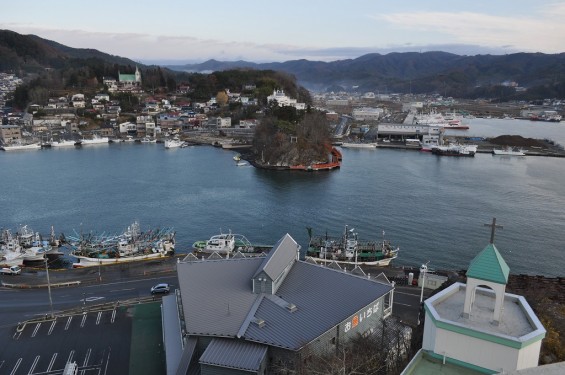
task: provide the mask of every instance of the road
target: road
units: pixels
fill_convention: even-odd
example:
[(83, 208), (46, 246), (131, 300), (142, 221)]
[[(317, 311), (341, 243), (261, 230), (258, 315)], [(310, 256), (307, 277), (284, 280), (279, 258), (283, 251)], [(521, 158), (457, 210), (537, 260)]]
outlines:
[[(51, 311), (48, 288), (22, 289), (0, 288), (0, 311), (2, 311), (2, 322), (0, 326), (0, 374), (60, 374), (68, 361), (76, 361), (82, 374), (121, 374), (128, 373), (132, 332), (135, 322), (126, 302), (151, 296), (150, 287), (161, 282), (168, 282), (175, 290), (177, 281), (176, 274), (170, 274), (164, 276), (151, 276), (125, 280), (102, 282), (95, 284), (57, 288), (52, 288), (51, 295), (55, 319), (50, 319)], [(95, 306), (115, 302), (104, 309), (97, 309)], [(17, 325), (24, 321), (29, 321), (24, 325)], [(161, 343), (152, 343), (160, 347)]]
[[(58, 288), (50, 288), (54, 314), (63, 311), (83, 306), (87, 308), (92, 305), (101, 303), (123, 301), (130, 299), (150, 296), (150, 287), (158, 283), (163, 282), (171, 283), (173, 290), (177, 282), (176, 273), (164, 276), (156, 276), (126, 280), (103, 282), (96, 284), (73, 286)], [(43, 316), (51, 313), (48, 288), (25, 289), (0, 288), (0, 309), (2, 313), (2, 321), (0, 327), (17, 325), (21, 321)]]

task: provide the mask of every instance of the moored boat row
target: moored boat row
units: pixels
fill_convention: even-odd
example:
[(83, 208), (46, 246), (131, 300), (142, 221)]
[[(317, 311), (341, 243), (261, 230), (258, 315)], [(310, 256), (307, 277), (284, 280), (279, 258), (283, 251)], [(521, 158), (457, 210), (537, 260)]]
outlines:
[(9, 229), (2, 230), (0, 241), (0, 265), (5, 266), (20, 266), (26, 264), (32, 264), (38, 262), (43, 262), (46, 257), (52, 260), (64, 254), (58, 250), (61, 245), (60, 241), (55, 236), (53, 228), (51, 228), (51, 234), (49, 240), (43, 240), (41, 235), (37, 232), (35, 232), (26, 225), (20, 227), (14, 235)]

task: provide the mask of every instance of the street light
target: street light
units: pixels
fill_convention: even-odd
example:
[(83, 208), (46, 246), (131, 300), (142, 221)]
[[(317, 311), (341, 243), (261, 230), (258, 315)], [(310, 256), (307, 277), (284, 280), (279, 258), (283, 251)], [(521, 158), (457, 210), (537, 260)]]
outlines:
[(427, 262), (420, 267), (420, 274), (422, 274), (422, 281), (421, 290), (420, 303), (424, 302), (423, 301), (423, 294), (426, 274), (428, 270), (427, 264), (428, 266), (429, 260), (428, 262)]

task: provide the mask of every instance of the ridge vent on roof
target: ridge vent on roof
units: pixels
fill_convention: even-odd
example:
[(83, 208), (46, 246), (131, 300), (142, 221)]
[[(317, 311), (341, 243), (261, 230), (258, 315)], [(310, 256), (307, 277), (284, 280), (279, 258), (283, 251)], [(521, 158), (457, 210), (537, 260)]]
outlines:
[(292, 303), (288, 303), (286, 306), (287, 309), (292, 313), (296, 311), (297, 311), (297, 307), (296, 305)]
[(263, 319), (255, 317), (252, 319), (252, 323), (256, 324), (259, 328), (263, 328), (266, 324), (266, 323)]
[(273, 302), (279, 306), (286, 309), (290, 312), (292, 313), (294, 312), (298, 309), (296, 305), (287, 301), (276, 295), (267, 295), (265, 297)]

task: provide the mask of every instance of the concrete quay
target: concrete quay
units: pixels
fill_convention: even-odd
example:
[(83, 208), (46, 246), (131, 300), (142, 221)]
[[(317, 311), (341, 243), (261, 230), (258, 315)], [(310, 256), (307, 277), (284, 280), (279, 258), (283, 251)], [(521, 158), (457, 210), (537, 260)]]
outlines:
[(158, 275), (173, 275), (176, 271), (176, 267), (177, 259), (186, 256), (186, 254), (180, 254), (172, 257), (125, 263), (108, 265), (97, 267), (91, 267), (64, 269), (49, 269), (49, 284), (47, 280), (47, 272), (45, 268), (37, 267), (23, 267), (21, 275), (4, 275), (0, 277), (0, 284), (2, 287), (23, 289), (42, 288), (47, 288), (48, 284), (52, 287), (59, 287), (83, 285), (95, 284), (104, 281), (118, 281), (135, 279)]

